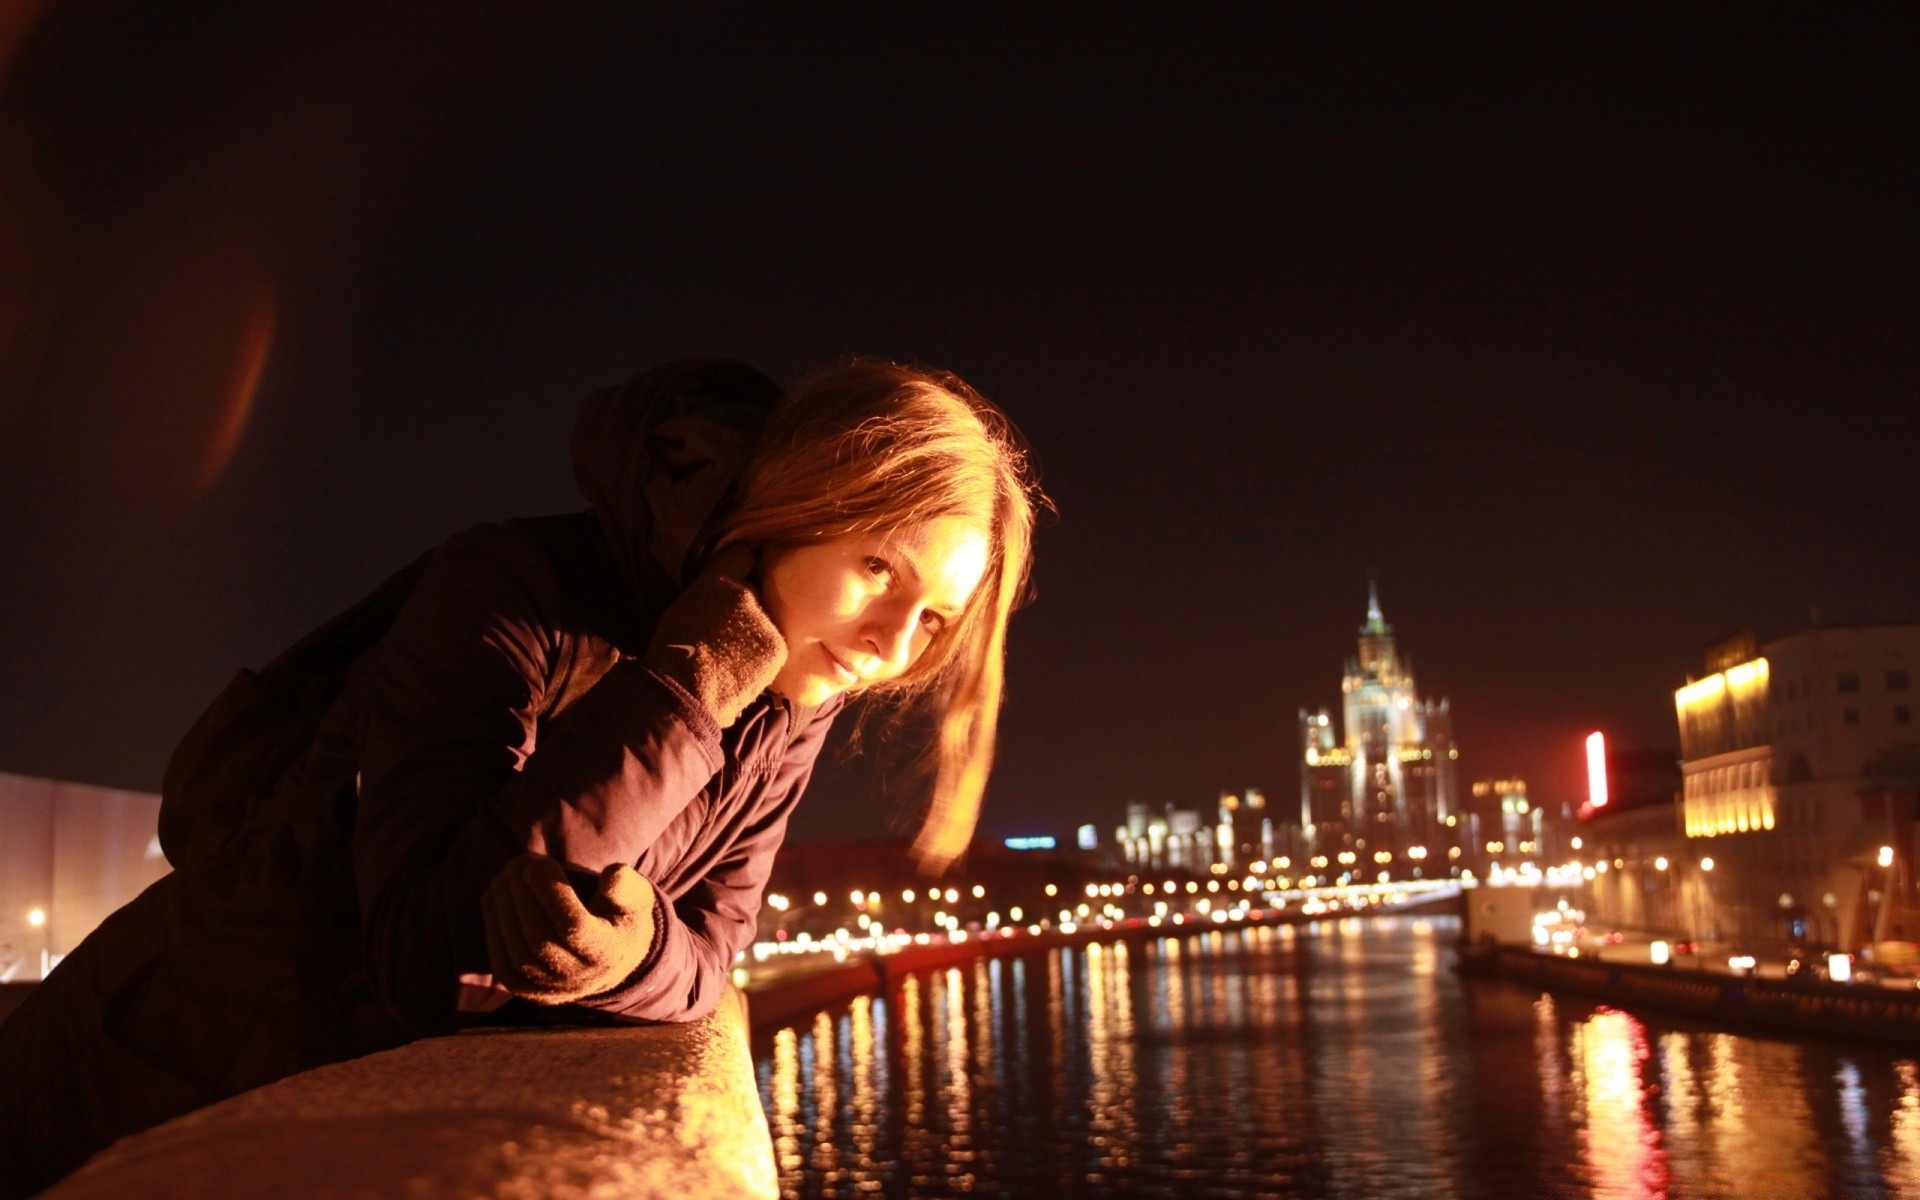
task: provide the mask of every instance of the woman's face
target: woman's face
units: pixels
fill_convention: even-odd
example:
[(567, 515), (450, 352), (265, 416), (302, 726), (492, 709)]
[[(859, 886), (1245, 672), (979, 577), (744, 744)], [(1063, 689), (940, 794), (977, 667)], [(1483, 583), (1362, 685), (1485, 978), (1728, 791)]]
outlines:
[(801, 705), (818, 705), (839, 693), (901, 677), (943, 626), (958, 621), (989, 564), (989, 534), (976, 520), (949, 516), (882, 534), (856, 534), (777, 553), (760, 570), (761, 603), (787, 643), (788, 658), (772, 689)]

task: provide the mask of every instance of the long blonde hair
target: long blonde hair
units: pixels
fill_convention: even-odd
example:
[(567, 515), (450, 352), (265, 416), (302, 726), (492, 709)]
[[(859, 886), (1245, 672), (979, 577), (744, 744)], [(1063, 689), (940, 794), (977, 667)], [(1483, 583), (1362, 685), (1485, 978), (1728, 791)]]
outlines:
[(1011, 611), (1025, 599), (1035, 507), (1047, 503), (1031, 475), (1025, 444), (1005, 415), (955, 374), (873, 359), (853, 359), (817, 374), (774, 411), (737, 487), (738, 501), (718, 530), (715, 545), (741, 543), (774, 550), (859, 534), (884, 532), (942, 517), (973, 519), (989, 532), (990, 556), (986, 572), (959, 619), (940, 631), (902, 677), (874, 689), (902, 711), (919, 707), (933, 717), (938, 733), (926, 756), (933, 778), (931, 797), (912, 850), (923, 868), (938, 872), (964, 851), (971, 837), (992, 761), (1003, 690), (1006, 628)]

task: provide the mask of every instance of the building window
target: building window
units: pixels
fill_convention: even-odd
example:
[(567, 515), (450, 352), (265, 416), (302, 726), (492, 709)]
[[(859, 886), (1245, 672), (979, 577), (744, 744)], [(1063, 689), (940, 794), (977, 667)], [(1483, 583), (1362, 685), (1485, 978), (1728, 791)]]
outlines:
[(1886, 672), (1885, 681), (1888, 690), (1906, 690), (1910, 687), (1908, 670), (1902, 669), (1891, 669)]
[(1843, 719), (1845, 723), (1850, 726), (1856, 726), (1860, 724), (1860, 716), (1859, 709), (1853, 706), (1849, 706), (1843, 709)]
[(1904, 725), (1911, 723), (1911, 712), (1908, 705), (1901, 704), (1893, 707), (1893, 718), (1896, 723)]
[(1856, 693), (1860, 691), (1860, 678), (1857, 672), (1841, 672), (1837, 674), (1836, 681), (1837, 691), (1844, 693)]
[(1804, 754), (1796, 751), (1789, 759), (1786, 770), (1786, 782), (1791, 783), (1805, 782), (1811, 779), (1810, 766)]

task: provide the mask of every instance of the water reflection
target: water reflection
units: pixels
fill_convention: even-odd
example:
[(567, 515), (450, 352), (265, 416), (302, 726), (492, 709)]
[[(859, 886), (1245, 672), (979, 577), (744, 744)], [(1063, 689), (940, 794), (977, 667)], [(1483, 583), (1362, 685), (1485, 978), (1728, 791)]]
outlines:
[(1666, 1196), (1668, 1186), (1668, 1162), (1655, 1121), (1648, 1109), (1648, 1092), (1658, 1090), (1643, 1079), (1643, 1069), (1649, 1054), (1645, 1027), (1627, 1013), (1602, 1010), (1574, 1029), (1573, 1083), (1579, 1108), (1579, 1139), (1594, 1195), (1637, 1199)]
[(1767, 1041), (1657, 1024), (1630, 1014), (1503, 984), (1460, 981), (1447, 966), (1454, 925), (1446, 919), (1373, 919), (1307, 929), (1206, 930), (1178, 938), (1092, 945), (930, 971), (762, 1038), (755, 1055), (786, 1196), (1403, 1197), (1901, 1196), (1920, 1200), (1920, 1066), (1891, 1052), (1834, 1044)]
[(1137, 1044), (1134, 1037), (1128, 969), (1129, 946), (1122, 944), (1087, 946), (1088, 1014), (1088, 1053), (1092, 1080), (1088, 1097), (1089, 1139), (1096, 1156), (1095, 1171), (1089, 1173), (1088, 1183), (1099, 1184), (1114, 1176), (1123, 1177), (1134, 1162), (1136, 1126), (1134, 1117)]
[(836, 1068), (840, 1060), (834, 1042), (834, 1023), (824, 1011), (816, 1018), (808, 1048), (813, 1066), (812, 1075), (813, 1083), (806, 1106), (811, 1118), (809, 1124), (814, 1134), (811, 1167), (816, 1174), (829, 1183), (841, 1177), (838, 1160)]
[(1904, 1199), (1920, 1196), (1920, 1068), (1914, 1061), (1902, 1061), (1896, 1065), (1899, 1093), (1892, 1120), (1892, 1131), (1886, 1156), (1886, 1173), (1888, 1180), (1896, 1185), (1896, 1194)]

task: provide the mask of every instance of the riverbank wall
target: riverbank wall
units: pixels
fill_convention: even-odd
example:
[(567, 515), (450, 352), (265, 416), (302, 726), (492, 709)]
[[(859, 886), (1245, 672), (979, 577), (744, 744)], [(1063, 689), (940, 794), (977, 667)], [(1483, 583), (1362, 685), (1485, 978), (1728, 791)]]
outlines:
[(1494, 976), (1556, 992), (1582, 995), (1628, 1010), (1639, 1008), (1748, 1031), (1900, 1042), (1910, 1046), (1920, 1042), (1920, 989), (1892, 989), (1874, 985), (1755, 978), (1675, 966), (1657, 966), (1542, 954), (1527, 947), (1502, 945), (1490, 948), (1462, 946), (1459, 966), (1465, 974)]

